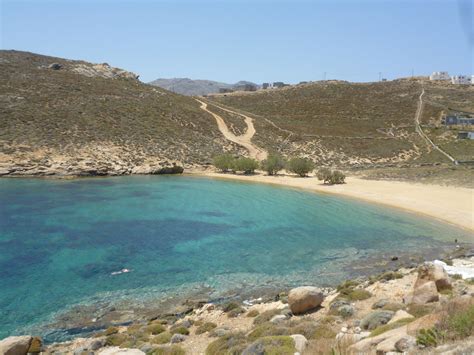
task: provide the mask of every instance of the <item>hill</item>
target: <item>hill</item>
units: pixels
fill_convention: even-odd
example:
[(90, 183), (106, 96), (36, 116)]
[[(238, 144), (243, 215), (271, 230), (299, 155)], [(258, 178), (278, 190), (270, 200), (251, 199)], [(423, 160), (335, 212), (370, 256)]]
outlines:
[(212, 156), (223, 151), (224, 146), (232, 151), (232, 145), (222, 137), (212, 117), (201, 110), (195, 100), (138, 81), (136, 75), (104, 64), (94, 64), (15, 51), (0, 51), (0, 175), (13, 174), (45, 175), (54, 174), (76, 175), (123, 174), (134, 172), (150, 172), (168, 166), (175, 162), (181, 165), (208, 164)]
[(171, 79), (158, 79), (149, 83), (152, 85), (157, 86), (179, 94), (191, 96), (199, 96), (206, 95), (214, 93), (218, 93), (220, 88), (225, 89), (234, 90), (243, 85), (247, 84), (256, 85), (256, 84), (246, 81), (240, 81), (234, 84), (223, 83), (214, 81), (206, 80), (195, 80), (187, 78), (175, 78)]
[[(352, 83), (340, 81), (315, 82), (288, 87), (276, 90), (263, 90), (253, 93), (235, 93), (224, 95), (212, 95), (208, 99), (211, 103), (243, 113), (253, 117), (257, 133), (254, 138), (255, 143), (270, 151), (277, 151), (285, 155), (295, 155), (308, 156), (319, 164), (336, 165), (347, 167), (399, 166), (409, 164), (426, 164), (449, 163), (440, 153), (431, 149), (415, 130), (415, 115), (423, 85), (426, 91), (422, 121), (423, 125), (427, 124), (428, 117), (436, 116), (437, 123), (441, 122), (441, 114), (451, 110), (472, 108), (474, 100), (474, 87), (447, 85), (441, 86), (421, 80), (404, 79), (388, 82), (366, 83)], [(474, 143), (470, 142), (450, 142), (455, 146), (462, 145), (463, 157), (474, 156)]]

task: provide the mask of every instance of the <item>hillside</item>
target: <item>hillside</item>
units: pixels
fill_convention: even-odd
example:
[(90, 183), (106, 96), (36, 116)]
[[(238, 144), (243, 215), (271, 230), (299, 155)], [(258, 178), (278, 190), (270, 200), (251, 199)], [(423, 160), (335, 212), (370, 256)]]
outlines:
[(211, 116), (202, 111), (195, 100), (155, 87), (141, 83), (134, 74), (102, 64), (96, 65), (80, 61), (75, 61), (16, 51), (0, 51), (0, 175), (11, 174), (47, 175), (52, 174), (124, 174), (134, 172), (149, 172), (176, 162), (181, 165), (204, 164), (210, 161), (212, 156), (221, 152), (224, 145), (232, 151), (232, 145), (222, 137)]
[(248, 84), (257, 85), (247, 81), (240, 81), (234, 84), (223, 83), (214, 81), (206, 80), (195, 80), (187, 78), (173, 78), (171, 79), (158, 79), (149, 83), (152, 85), (157, 86), (176, 93), (184, 95), (193, 96), (199, 96), (206, 95), (214, 93), (218, 93), (220, 88), (234, 90), (240, 85)]
[[(289, 87), (277, 90), (264, 90), (253, 93), (238, 93), (211, 96), (207, 99), (214, 104), (233, 109), (253, 117), (257, 133), (254, 138), (255, 143), (270, 151), (278, 151), (286, 155), (303, 155), (311, 158), (320, 164), (337, 165), (344, 167), (398, 166), (409, 164), (418, 164), (449, 163), (440, 153), (431, 150), (416, 132), (414, 120), (422, 87), (421, 80), (397, 80), (396, 81), (375, 83), (352, 83), (337, 81), (317, 82)], [(425, 108), (421, 119), (424, 125), (427, 115), (439, 115), (446, 106), (460, 107), (467, 111), (474, 101), (474, 89), (470, 87), (462, 87), (450, 85), (436, 90), (434, 84), (424, 83), (429, 102), (424, 102)], [(463, 151), (463, 157), (472, 153), (473, 141), (460, 143), (468, 146)]]

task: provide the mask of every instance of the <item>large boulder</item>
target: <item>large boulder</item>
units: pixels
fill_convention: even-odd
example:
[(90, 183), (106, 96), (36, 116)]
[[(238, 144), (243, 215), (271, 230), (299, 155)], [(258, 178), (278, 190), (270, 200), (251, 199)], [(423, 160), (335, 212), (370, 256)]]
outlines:
[(439, 301), (439, 297), (438, 292), (436, 285), (434, 281), (429, 281), (424, 283), (420, 286), (415, 286), (412, 297), (411, 298), (410, 303), (420, 304), (424, 304), (432, 302), (436, 302)]
[(394, 315), (394, 311), (376, 311), (369, 314), (361, 320), (360, 327), (367, 330), (372, 330), (382, 325), (386, 324), (391, 320)]
[(288, 303), (291, 310), (293, 314), (301, 314), (309, 311), (321, 305), (324, 299), (324, 295), (320, 289), (316, 287), (306, 286), (295, 288), (289, 292), (288, 299)]
[(433, 281), (436, 285), (437, 291), (441, 291), (447, 289), (452, 289), (451, 281), (447, 273), (444, 269), (442, 265), (431, 263), (425, 263), (418, 268), (418, 277), (415, 283), (415, 289), (422, 286), (425, 283)]
[(307, 346), (308, 342), (308, 340), (303, 335), (299, 334), (290, 335), (290, 337), (294, 340), (296, 352), (303, 353)]
[(5, 355), (26, 355), (29, 349), (32, 340), (32, 336), (12, 336), (4, 339), (0, 341), (0, 354)]
[(403, 319), (414, 319), (415, 317), (407, 312), (403, 310), (398, 310), (394, 315), (390, 321), (389, 320), (388, 324), (391, 324)]

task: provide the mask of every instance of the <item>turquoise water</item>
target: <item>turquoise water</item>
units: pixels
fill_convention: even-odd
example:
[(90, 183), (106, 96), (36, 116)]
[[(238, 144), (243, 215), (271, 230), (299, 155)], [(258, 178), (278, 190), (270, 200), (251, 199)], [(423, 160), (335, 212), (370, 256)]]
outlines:
[[(0, 179), (0, 337), (34, 330), (36, 325), (51, 321), (53, 316), (72, 305), (106, 299), (110, 301), (127, 299), (138, 301), (147, 297), (156, 297), (187, 288), (210, 287), (215, 297), (233, 289), (257, 287), (263, 285), (332, 284), (345, 278), (344, 267), (383, 252), (389, 255), (418, 250), (457, 239), (469, 238), (462, 231), (429, 219), (374, 205), (337, 197), (269, 186), (190, 177), (133, 176), (129, 177), (64, 180), (23, 179)], [(124, 268), (131, 269), (130, 273), (115, 275), (110, 274)]]

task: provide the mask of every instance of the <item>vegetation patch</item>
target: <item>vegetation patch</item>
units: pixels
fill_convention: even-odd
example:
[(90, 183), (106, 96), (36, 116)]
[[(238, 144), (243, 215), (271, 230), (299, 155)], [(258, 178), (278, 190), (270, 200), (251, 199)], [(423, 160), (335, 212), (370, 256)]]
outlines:
[(254, 309), (252, 310), (251, 310), (247, 313), (247, 317), (256, 317), (260, 314), (258, 310)]
[(269, 321), (271, 319), (276, 315), (277, 315), (281, 314), (281, 310), (277, 309), (272, 309), (263, 312), (254, 319), (253, 324), (256, 325), (262, 324)]
[(295, 352), (295, 344), (293, 339), (289, 336), (269, 336), (257, 340), (253, 343), (247, 347), (246, 352), (252, 354), (257, 354), (280, 355), (293, 355)]
[(166, 331), (157, 335), (151, 339), (151, 343), (156, 344), (165, 344), (170, 342), (172, 335), (170, 332)]
[(156, 348), (149, 352), (147, 352), (147, 355), (185, 355), (186, 353), (184, 349), (177, 345), (173, 345), (169, 346), (163, 346)]
[(373, 337), (381, 334), (393, 329), (395, 329), (407, 324), (416, 319), (414, 318), (404, 318), (390, 324), (386, 324), (378, 327), (371, 332), (370, 336)]
[(325, 324), (319, 324), (310, 339), (331, 339), (335, 338), (337, 334), (332, 328)]
[(217, 324), (212, 322), (207, 322), (199, 326), (196, 330), (196, 334), (202, 334), (208, 332), (217, 327)]
[(230, 355), (239, 354), (246, 348), (247, 344), (247, 339), (243, 333), (231, 333), (224, 336), (212, 342), (207, 346), (205, 354), (208, 355)]
[(248, 335), (248, 338), (252, 340), (267, 336), (284, 335), (288, 335), (289, 331), (288, 328), (268, 322), (259, 325), (252, 330)]

